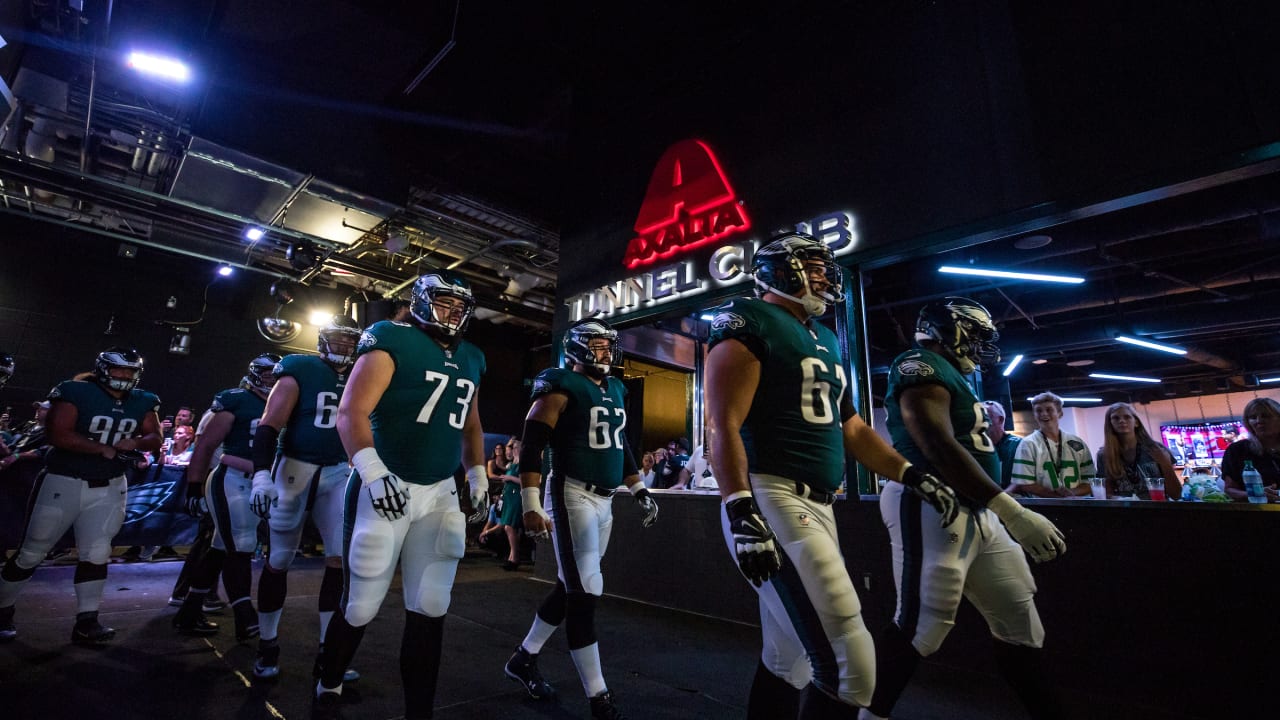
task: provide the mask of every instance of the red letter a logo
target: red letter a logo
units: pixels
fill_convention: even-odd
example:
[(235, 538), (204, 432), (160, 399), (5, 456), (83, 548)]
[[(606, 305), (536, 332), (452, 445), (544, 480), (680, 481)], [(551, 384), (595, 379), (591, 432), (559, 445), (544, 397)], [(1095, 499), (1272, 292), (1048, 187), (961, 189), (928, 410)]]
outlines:
[(750, 227), (750, 222), (735, 196), (711, 149), (703, 141), (685, 140), (671, 146), (660, 159), (651, 177), (646, 194), (634, 227), (637, 235), (628, 246), (623, 264), (630, 269), (704, 245)]

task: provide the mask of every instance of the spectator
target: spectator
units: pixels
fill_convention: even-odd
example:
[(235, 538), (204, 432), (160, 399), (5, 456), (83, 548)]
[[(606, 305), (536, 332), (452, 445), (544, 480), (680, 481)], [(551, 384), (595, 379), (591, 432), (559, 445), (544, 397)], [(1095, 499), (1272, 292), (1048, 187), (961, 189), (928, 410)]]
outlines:
[(521, 440), (511, 436), (506, 445), (507, 455), (510, 459), (502, 487), (501, 502), (501, 524), (507, 537), (508, 559), (503, 565), (504, 570), (513, 571), (518, 568), (520, 561), (521, 542), (523, 527), (523, 505), (521, 491), (519, 454), (522, 446)]
[(708, 434), (707, 442), (692, 452), (689, 460), (681, 471), (679, 484), (673, 489), (714, 490), (718, 488), (710, 463), (710, 434)]
[(666, 448), (665, 458), (655, 466), (656, 487), (660, 489), (670, 489), (679, 482), (681, 472), (689, 458), (688, 440), (681, 438), (670, 440)]
[(1106, 412), (1104, 422), (1104, 446), (1098, 450), (1097, 468), (1106, 477), (1108, 496), (1135, 496), (1145, 500), (1150, 499), (1145, 478), (1164, 477), (1166, 499), (1180, 498), (1181, 486), (1174, 472), (1171, 453), (1150, 436), (1131, 405), (1121, 402), (1111, 405)]
[(1039, 428), (1020, 442), (1016, 450), (1011, 478), (1014, 492), (1041, 497), (1070, 497), (1091, 494), (1090, 483), (1085, 479), (1093, 476), (1095, 469), (1092, 454), (1082, 439), (1060, 429), (1059, 422), (1063, 415), (1062, 398), (1050, 392), (1044, 392), (1034, 397), (1031, 402)]
[(652, 489), (654, 485), (655, 473), (654, 469), (655, 465), (655, 456), (653, 452), (645, 452), (642, 457), (640, 472), (641, 481), (649, 488)]
[(1232, 443), (1227, 449), (1222, 460), (1222, 477), (1225, 484), (1225, 492), (1236, 502), (1247, 502), (1247, 494), (1243, 480), (1244, 463), (1249, 460), (1261, 476), (1268, 500), (1272, 502), (1280, 501), (1277, 489), (1280, 485), (1280, 403), (1270, 398), (1258, 398), (1249, 402), (1244, 409), (1244, 418), (1249, 437)]
[(486, 522), (477, 539), (479, 546), (493, 552), (495, 557), (499, 557), (510, 552), (504, 525), (502, 519), (502, 493), (493, 490), (490, 494), (490, 507)]
[(194, 447), (195, 431), (194, 427), (189, 424), (185, 425), (179, 424), (174, 429), (173, 440), (169, 451), (164, 460), (165, 464), (174, 465), (184, 465), (189, 464)]
[(510, 462), (506, 450), (506, 443), (498, 443), (494, 447), (486, 464), (486, 470), (490, 482), (491, 488), (499, 488)]
[(1005, 431), (1006, 413), (1002, 405), (995, 401), (987, 401), (983, 403), (986, 408), (990, 421), (987, 432), (994, 446), (1000, 462), (1001, 471), (1000, 484), (1007, 491), (1012, 491), (1011, 477), (1016, 450), (1023, 438)]

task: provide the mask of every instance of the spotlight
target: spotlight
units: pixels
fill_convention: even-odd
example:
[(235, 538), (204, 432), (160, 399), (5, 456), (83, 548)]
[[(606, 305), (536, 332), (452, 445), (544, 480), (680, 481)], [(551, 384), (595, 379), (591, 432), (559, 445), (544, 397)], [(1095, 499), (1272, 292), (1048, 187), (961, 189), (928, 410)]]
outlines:
[(297, 323), (277, 317), (268, 317), (257, 320), (257, 326), (260, 334), (270, 342), (280, 344), (290, 342), (298, 336), (301, 330), (301, 325)]
[(189, 329), (185, 327), (178, 327), (176, 333), (171, 339), (169, 347), (169, 353), (179, 355), (188, 355), (190, 352), (190, 338)]
[(334, 316), (334, 313), (330, 311), (319, 309), (315, 309), (310, 312), (308, 319), (310, 324), (316, 326), (323, 326), (329, 323)]
[(220, 265), (217, 270), (218, 275), (224, 277), (228, 277), (232, 275), (234, 271), (233, 267), (229, 265)]
[(265, 236), (265, 232), (263, 229), (256, 227), (249, 227), (244, 234), (245, 238), (251, 241), (257, 241), (261, 239)]
[(270, 287), (269, 291), (270, 297), (282, 306), (290, 303), (295, 299), (296, 287), (292, 282), (282, 278), (274, 282)]
[(311, 243), (306, 241), (300, 241), (291, 244), (288, 249), (286, 255), (288, 261), (293, 269), (299, 272), (304, 272), (314, 267), (319, 261), (319, 253)]

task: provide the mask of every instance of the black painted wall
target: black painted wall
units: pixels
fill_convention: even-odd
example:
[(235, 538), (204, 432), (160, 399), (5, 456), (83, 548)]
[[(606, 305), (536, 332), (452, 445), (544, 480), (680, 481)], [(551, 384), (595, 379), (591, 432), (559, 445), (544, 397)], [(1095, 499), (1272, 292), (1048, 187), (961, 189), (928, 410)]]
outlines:
[[(0, 349), (15, 355), (18, 368), (14, 377), (0, 393), (0, 407), (11, 406), (18, 421), (31, 416), (30, 402), (43, 398), (54, 384), (91, 368), (98, 352), (117, 344), (137, 347), (147, 362), (141, 386), (160, 395), (163, 415), (170, 415), (181, 405), (191, 405), (200, 413), (217, 391), (237, 384), (251, 358), (262, 352), (314, 352), (315, 328), (309, 326), (286, 348), (270, 344), (256, 331), (255, 320), (276, 312), (268, 293), (271, 276), (241, 270), (228, 279), (215, 276), (213, 263), (140, 246), (134, 259), (119, 257), (117, 240), (9, 215), (0, 216)], [(514, 326), (475, 321), (467, 337), (485, 350), (489, 369), (480, 390), (480, 412), (487, 432), (519, 433), (527, 406), (526, 381), (547, 363), (547, 337)], [(340, 311), (350, 288), (308, 289), (283, 311), (282, 316), (304, 321), (312, 305)], [(191, 353), (185, 357), (167, 352), (174, 329), (161, 321), (197, 321), (191, 327)], [(177, 298), (176, 309), (165, 307), (169, 297)]]

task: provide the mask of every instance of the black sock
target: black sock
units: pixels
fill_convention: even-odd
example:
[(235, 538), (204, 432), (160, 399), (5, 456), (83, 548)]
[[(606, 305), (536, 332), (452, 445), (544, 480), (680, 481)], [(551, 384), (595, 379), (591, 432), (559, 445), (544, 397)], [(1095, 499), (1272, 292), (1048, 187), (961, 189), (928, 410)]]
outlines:
[(322, 578), (322, 582), (319, 590), (318, 605), (319, 612), (335, 612), (339, 607), (344, 586), (344, 573), (343, 568), (326, 566)]
[(758, 665), (749, 696), (747, 712), (747, 720), (775, 720), (781, 718), (795, 718), (798, 712), (800, 696), (800, 691), (782, 679), (773, 674), (761, 661)]
[(258, 605), (260, 612), (269, 613), (282, 609), (287, 593), (287, 571), (276, 571), (267, 567), (260, 575), (258, 587)]
[(993, 638), (993, 647), (996, 663), (1001, 675), (1009, 684), (1027, 709), (1032, 720), (1058, 720), (1064, 716), (1062, 708), (1043, 668), (1041, 649), (1012, 644)]
[(406, 620), (402, 641), (400, 664), (405, 700), (405, 719), (410, 720), (432, 717), (442, 649), (444, 617), (431, 617), (406, 610)]
[(810, 682), (801, 692), (799, 705), (798, 720), (856, 720), (858, 713), (858, 707), (845, 703), (829, 695)]
[[(251, 564), (252, 554), (245, 552), (233, 552), (227, 554), (222, 564), (222, 581), (227, 593), (228, 601), (235, 605), (241, 598), (249, 598), (252, 583), (251, 576)], [(209, 585), (199, 585), (203, 587), (213, 587)]]
[(550, 625), (557, 626), (561, 625), (565, 619), (566, 607), (565, 601), (566, 589), (562, 582), (557, 581), (555, 586), (542, 603), (537, 612), (538, 617), (544, 622)]
[(321, 663), (322, 667), (321, 685), (327, 688), (336, 688), (342, 684), (343, 677), (362, 639), (366, 626), (354, 627), (347, 622), (343, 612), (340, 608), (335, 614), (328, 626), (322, 647)]
[(911, 643), (911, 638), (894, 623), (890, 623), (875, 640), (876, 658), (876, 684), (869, 710), (880, 717), (889, 717), (900, 696), (913, 675), (921, 656)]

